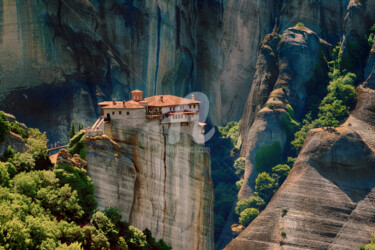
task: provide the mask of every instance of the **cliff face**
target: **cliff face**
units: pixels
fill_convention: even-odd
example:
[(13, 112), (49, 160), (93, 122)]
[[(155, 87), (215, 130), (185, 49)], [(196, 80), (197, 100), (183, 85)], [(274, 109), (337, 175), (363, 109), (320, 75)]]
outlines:
[(258, 47), (265, 35), (271, 33), (277, 23), (281, 32), (301, 21), (329, 42), (336, 42), (341, 38), (348, 0), (323, 1), (231, 0), (158, 1), (82, 0), (45, 0), (31, 1), (10, 0), (0, 2), (0, 38), (1, 72), (0, 108), (13, 113), (32, 126), (47, 130), (52, 141), (66, 139), (67, 128), (72, 120), (88, 125), (93, 123), (98, 114), (96, 103), (104, 99), (128, 99), (130, 91), (136, 88), (143, 89), (148, 96), (156, 93), (171, 94), (183, 96), (192, 91), (203, 91), (210, 99), (210, 120), (216, 125), (240, 119), (256, 69)]
[(242, 137), (243, 143), (241, 151), (241, 155), (246, 158), (246, 166), (244, 178), (244, 182), (239, 193), (239, 199), (251, 196), (257, 175), (257, 171), (255, 167), (255, 161), (256, 153), (264, 146), (269, 146), (275, 142), (279, 142), (283, 152), (287, 139), (285, 127), (282, 122), (283, 118), (287, 113), (287, 107), (288, 103), (293, 109), (296, 117), (302, 117), (305, 107), (309, 85), (317, 85), (315, 78), (315, 70), (318, 66), (320, 62), (320, 57), (324, 47), (317, 34), (306, 28), (302, 28), (295, 27), (285, 30), (280, 41), (279, 34), (270, 34), (261, 45), (257, 66), (257, 71), (243, 116), (242, 125)]
[[(375, 208), (375, 156), (373, 136), (375, 132), (374, 95), (374, 80), (370, 78), (364, 84), (357, 89), (359, 102), (356, 109), (345, 123), (337, 129), (316, 129), (309, 132), (302, 150), (288, 178), (275, 195), (265, 210), (250, 225), (243, 233), (229, 244), (227, 249), (293, 249), (302, 248), (325, 249), (358, 249), (360, 245), (367, 244), (374, 230)], [(280, 236), (283, 231), (287, 234), (285, 240)]]
[[(171, 128), (165, 130), (152, 122), (141, 128), (125, 128), (111, 120), (111, 125), (106, 128), (106, 135), (86, 138), (88, 171), (95, 185), (95, 193), (100, 210), (110, 206), (118, 208), (124, 219), (140, 229), (149, 228), (158, 239), (162, 238), (175, 249), (213, 249), (213, 189), (210, 174), (210, 161), (208, 153), (204, 153), (204, 145), (195, 143), (192, 137), (183, 133), (179, 134)], [(116, 139), (112, 140), (108, 137)]]
[[(374, 201), (375, 154), (373, 137), (375, 130), (374, 97), (375, 81), (373, 75), (375, 71), (373, 46), (366, 65), (362, 65), (364, 60), (368, 55), (364, 56), (358, 66), (364, 70), (364, 83), (357, 88), (357, 106), (345, 123), (336, 129), (329, 128), (311, 130), (308, 134), (303, 147), (289, 176), (274, 196), (264, 211), (235, 239), (225, 249), (298, 249), (302, 248), (323, 249), (358, 249), (360, 245), (367, 244), (375, 227), (373, 222), (375, 218)], [(365, 32), (366, 12), (373, 7), (373, 2), (369, 1), (363, 2), (351, 1), (348, 8), (348, 13), (345, 18), (345, 29), (348, 34), (343, 38), (356, 43)], [(250, 196), (252, 192), (240, 192), (240, 195)], [(344, 45), (343, 52), (348, 53)], [(253, 126), (250, 130), (257, 130)], [(250, 173), (255, 171), (250, 168)]]

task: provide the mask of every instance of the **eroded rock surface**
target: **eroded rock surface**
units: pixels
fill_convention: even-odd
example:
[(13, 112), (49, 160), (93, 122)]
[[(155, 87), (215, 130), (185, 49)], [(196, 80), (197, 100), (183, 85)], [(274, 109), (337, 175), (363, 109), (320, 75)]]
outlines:
[[(184, 96), (192, 91), (203, 91), (210, 98), (210, 121), (215, 125), (222, 125), (229, 121), (240, 120), (256, 69), (258, 47), (266, 35), (272, 32), (275, 26), (282, 32), (300, 21), (330, 43), (336, 43), (341, 39), (348, 0), (321, 1), (231, 0), (158, 1), (82, 0), (0, 1), (0, 37), (1, 73), (0, 108), (13, 113), (22, 121), (46, 131), (52, 141), (67, 141), (66, 134), (71, 121), (82, 122), (86, 126), (91, 125), (99, 113), (95, 104), (104, 99), (129, 99), (129, 92), (136, 88), (142, 89), (147, 96), (163, 93)], [(371, 10), (372, 1), (366, 1), (366, 8)], [(365, 18), (371, 17), (367, 10)]]
[[(312, 129), (307, 135), (304, 145), (290, 174), (287, 179), (274, 196), (264, 211), (235, 239), (225, 249), (299, 249), (303, 248), (316, 249), (357, 249), (361, 246), (368, 243), (375, 228), (375, 143), (374, 139), (375, 129), (375, 80), (371, 73), (364, 83), (357, 88), (358, 104), (345, 123), (337, 128)], [(375, 66), (370, 59), (367, 68), (372, 73)]]
[(124, 219), (140, 229), (149, 228), (157, 239), (161, 238), (171, 245), (174, 249), (213, 249), (213, 189), (210, 174), (210, 160), (208, 154), (204, 152), (204, 146), (196, 143), (189, 135), (170, 130), (165, 130), (157, 124), (152, 122), (139, 128), (123, 127), (121, 123), (111, 122), (111, 126), (106, 128), (106, 135), (87, 138), (85, 142), (88, 148), (87, 158), (88, 172), (95, 185), (95, 194), (100, 210), (110, 206), (118, 208)]

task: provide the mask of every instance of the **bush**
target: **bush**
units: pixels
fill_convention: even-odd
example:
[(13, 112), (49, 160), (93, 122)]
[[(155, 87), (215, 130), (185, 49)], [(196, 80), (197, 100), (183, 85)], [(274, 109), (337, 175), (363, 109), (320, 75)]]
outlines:
[(5, 134), (10, 131), (10, 124), (8, 120), (8, 118), (3, 111), (0, 111), (0, 142), (4, 141)]
[(33, 157), (30, 153), (19, 153), (19, 152), (15, 154), (12, 159), (9, 160), (15, 167), (17, 170), (17, 172), (28, 171), (26, 172), (33, 170), (35, 167), (35, 161)]
[(241, 121), (237, 122), (230, 122), (224, 127), (218, 127), (218, 129), (222, 136), (222, 138), (229, 138), (231, 141), (233, 145), (233, 147), (238, 148), (239, 148), (238, 142), (239, 138), (239, 130), (241, 125)]
[(10, 159), (14, 157), (15, 153), (15, 152), (11, 147), (9, 144), (8, 148), (5, 149), (3, 153), (3, 155), (1, 159), (1, 161), (6, 162)]
[(8, 187), (9, 184), (10, 176), (8, 172), (8, 169), (6, 165), (2, 163), (0, 163), (0, 186), (4, 187)]
[(243, 157), (239, 157), (241, 158), (238, 158), (235, 162), (233, 166), (235, 170), (236, 175), (241, 176), (242, 176), (245, 170), (245, 158)]
[(57, 164), (55, 167), (54, 172), (60, 181), (61, 185), (69, 184), (72, 188), (72, 189), (77, 191), (78, 196), (79, 200), (79, 204), (85, 212), (85, 217), (90, 217), (96, 209), (97, 204), (94, 198), (94, 187), (93, 183), (91, 179), (87, 174), (86, 170), (81, 168), (74, 167), (67, 164)]
[(279, 163), (281, 156), (281, 146), (280, 142), (276, 141), (271, 144), (271, 145), (267, 146), (263, 146), (256, 154), (255, 159), (255, 165), (258, 172), (258, 173), (263, 172), (271, 172), (272, 167), (273, 167)]
[(240, 216), (239, 220), (240, 224), (246, 227), (247, 226), (259, 215), (259, 211), (257, 209), (253, 208), (246, 208), (240, 215)]
[(305, 28), (305, 27), (304, 23), (300, 22), (299, 21), (296, 25), (297, 27), (301, 29)]
[(237, 202), (235, 209), (235, 213), (238, 215), (240, 215), (245, 209), (250, 208), (255, 208), (259, 210), (261, 210), (264, 208), (265, 204), (264, 200), (262, 198), (255, 196), (252, 197), (248, 199), (243, 199)]
[(280, 164), (272, 168), (273, 177), (275, 174), (276, 178), (274, 178), (279, 184), (280, 186), (283, 183), (289, 174), (290, 171), (290, 167), (288, 165), (284, 164)]
[(276, 190), (277, 188), (277, 184), (275, 180), (269, 174), (265, 172), (261, 173), (260, 173), (256, 179), (256, 183), (255, 188), (256, 191), (263, 200), (267, 202), (269, 201)]
[(243, 184), (244, 180), (241, 178), (240, 180), (236, 182), (236, 187), (239, 191), (240, 190)]
[(302, 128), (297, 132), (295, 133), (295, 137), (291, 144), (296, 153), (302, 148), (306, 135), (310, 129), (322, 127), (335, 127), (340, 125), (349, 115), (349, 110), (354, 107), (356, 100), (356, 94), (354, 85), (356, 77), (356, 75), (352, 73), (348, 73), (343, 76), (342, 77), (341, 73), (335, 75), (331, 74), (332, 79), (328, 87), (327, 86), (328, 93), (321, 103), (320, 102), (318, 117), (314, 120), (312, 119), (311, 114), (307, 114), (305, 119), (304, 119)]
[(21, 137), (25, 139), (27, 138), (27, 134), (25, 129), (22, 126), (21, 128), (20, 124), (16, 121), (8, 123), (10, 124), (10, 131), (12, 131), (12, 132), (21, 136), (23, 136)]
[(67, 148), (70, 154), (74, 155), (75, 154), (79, 154), (82, 159), (86, 159), (87, 149), (84, 142), (85, 138), (85, 133), (83, 132), (77, 132), (74, 137), (70, 140)]
[(112, 245), (116, 245), (118, 240), (118, 231), (117, 231), (115, 226), (111, 220), (102, 212), (98, 212), (94, 213), (91, 219), (90, 224), (94, 226), (103, 232), (107, 238), (111, 246)]

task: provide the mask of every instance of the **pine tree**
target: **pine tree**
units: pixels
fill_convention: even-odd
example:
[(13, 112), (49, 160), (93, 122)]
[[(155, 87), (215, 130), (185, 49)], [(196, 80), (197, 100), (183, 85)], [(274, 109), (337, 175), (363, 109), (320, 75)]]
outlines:
[(80, 131), (84, 128), (83, 124), (79, 123), (79, 126), (78, 131)]
[(69, 132), (69, 136), (71, 140), (74, 136), (76, 132), (75, 131), (75, 127), (74, 122), (72, 122), (71, 127)]

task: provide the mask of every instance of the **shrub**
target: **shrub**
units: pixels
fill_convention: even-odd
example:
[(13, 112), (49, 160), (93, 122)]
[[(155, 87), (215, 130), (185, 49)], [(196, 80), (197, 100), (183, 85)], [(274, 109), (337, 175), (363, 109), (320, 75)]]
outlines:
[(245, 170), (245, 158), (243, 157), (239, 157), (241, 158), (238, 158), (235, 162), (233, 166), (235, 170), (236, 175), (241, 176), (242, 176)]
[(305, 28), (305, 27), (304, 23), (300, 22), (299, 21), (296, 25), (297, 27), (301, 29), (304, 28)]
[(243, 184), (244, 180), (242, 179), (240, 179), (240, 180), (236, 182), (236, 186), (238, 190), (240, 190)]
[(356, 94), (354, 85), (356, 77), (356, 75), (352, 73), (348, 73), (342, 76), (340, 72), (336, 75), (331, 74), (331, 81), (328, 87), (327, 86), (328, 93), (324, 99), (320, 103), (318, 116), (316, 119), (312, 119), (311, 114), (307, 114), (302, 127), (299, 131), (295, 133), (295, 137), (291, 144), (296, 153), (302, 148), (306, 135), (310, 129), (321, 127), (335, 127), (340, 125), (344, 121), (345, 121), (349, 114), (349, 110), (353, 107), (356, 101)]
[(276, 180), (279, 184), (280, 186), (283, 183), (289, 174), (290, 170), (290, 167), (288, 165), (284, 164), (280, 164), (272, 168), (272, 171), (273, 175), (276, 175)]
[(3, 155), (1, 159), (2, 161), (6, 162), (10, 159), (14, 157), (15, 153), (15, 152), (11, 147), (9, 144), (8, 148), (5, 149), (3, 153)]
[(67, 148), (70, 154), (74, 155), (75, 154), (79, 154), (82, 159), (86, 159), (87, 149), (84, 142), (85, 137), (85, 133), (83, 132), (77, 132), (74, 137), (70, 140)]
[(241, 212), (239, 220), (240, 224), (246, 227), (247, 226), (259, 215), (259, 211), (257, 209), (253, 208), (248, 208)]
[(10, 179), (12, 179), (17, 173), (17, 171), (13, 164), (9, 162), (4, 162), (6, 163), (0, 163), (0, 165), (2, 165), (6, 166), (7, 170), (7, 171), (9, 174)]
[(12, 159), (9, 160), (15, 167), (17, 170), (17, 172), (28, 171), (30, 171), (34, 169), (35, 165), (35, 161), (33, 157), (30, 153), (19, 153), (19, 152), (15, 154)]
[(241, 121), (237, 122), (229, 122), (226, 126), (222, 127), (218, 127), (218, 129), (222, 136), (222, 138), (229, 138), (231, 141), (233, 145), (233, 147), (237, 148), (240, 147), (236, 144), (238, 144), (239, 136), (239, 130), (241, 125)]
[(99, 249), (97, 250), (104, 249), (109, 249), (110, 245), (106, 237), (102, 231), (97, 229), (94, 226), (88, 225), (82, 228), (83, 240), (83, 245), (84, 249)]
[(284, 240), (286, 238), (286, 234), (283, 230), (281, 233), (281, 236)]
[(16, 121), (8, 123), (10, 124), (10, 131), (12, 131), (12, 132), (21, 136), (23, 136), (21, 137), (25, 139), (27, 138), (27, 134), (25, 129), (22, 126), (21, 128), (20, 124)]
[(6, 165), (2, 163), (0, 163), (0, 186), (4, 187), (8, 187), (9, 184), (10, 176), (8, 172), (8, 169)]
[(255, 159), (255, 165), (258, 172), (258, 173), (263, 172), (270, 172), (272, 168), (273, 167), (279, 163), (281, 156), (281, 146), (280, 142), (276, 141), (271, 144), (271, 145), (267, 146), (263, 146), (256, 154)]
[(60, 181), (61, 185), (69, 184), (72, 188), (72, 189), (77, 191), (80, 206), (81, 206), (85, 213), (85, 217), (89, 217), (93, 213), (96, 208), (97, 203), (94, 198), (94, 187), (93, 183), (91, 179), (87, 174), (86, 170), (81, 168), (74, 167), (67, 164), (57, 164), (55, 167), (54, 172)]
[(261, 210), (264, 208), (265, 204), (264, 200), (262, 198), (255, 196), (252, 197), (248, 199), (243, 199), (237, 202), (235, 209), (235, 213), (238, 215), (240, 215), (245, 209), (250, 208), (255, 208), (259, 210)]
[(72, 122), (69, 133), (69, 138), (71, 139), (75, 136), (76, 132), (75, 130), (75, 126), (74, 122)]
[(267, 202), (269, 201), (276, 190), (277, 188), (277, 184), (275, 180), (269, 174), (265, 172), (261, 173), (260, 173), (256, 179), (256, 183), (255, 188), (256, 191), (263, 200)]
[(4, 139), (4, 135), (5, 137), (6, 132), (10, 131), (10, 124), (7, 117), (3, 111), (0, 111), (0, 141), (1, 143)]
[(118, 240), (118, 232), (115, 227), (115, 226), (111, 220), (102, 212), (98, 212), (94, 213), (91, 219), (90, 224), (94, 226), (103, 232), (107, 238), (111, 246), (112, 245), (116, 245)]

